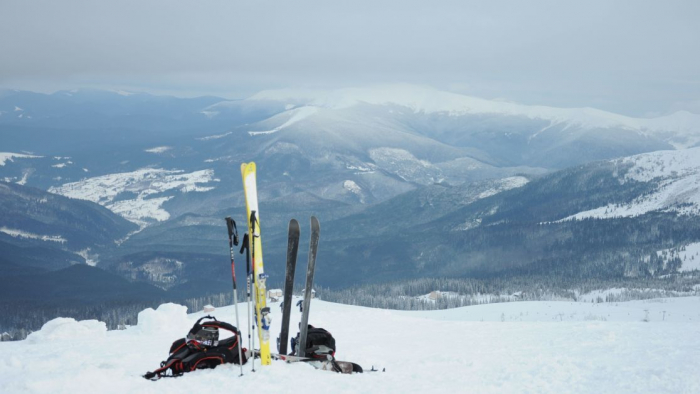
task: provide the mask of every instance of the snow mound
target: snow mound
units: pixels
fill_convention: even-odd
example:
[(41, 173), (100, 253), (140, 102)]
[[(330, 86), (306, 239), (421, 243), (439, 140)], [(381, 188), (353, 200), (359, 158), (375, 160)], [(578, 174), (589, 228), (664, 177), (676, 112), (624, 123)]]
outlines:
[(40, 330), (29, 335), (26, 340), (30, 343), (48, 343), (57, 340), (75, 339), (96, 338), (103, 338), (107, 331), (106, 323), (96, 320), (89, 320), (77, 321), (72, 318), (66, 318), (58, 317), (44, 324)]
[(137, 326), (140, 332), (150, 334), (156, 334), (165, 331), (171, 331), (176, 333), (176, 335), (182, 335), (182, 327), (192, 326), (187, 316), (187, 307), (172, 303), (166, 303), (159, 306), (156, 310), (149, 308), (142, 311), (138, 314), (138, 322)]

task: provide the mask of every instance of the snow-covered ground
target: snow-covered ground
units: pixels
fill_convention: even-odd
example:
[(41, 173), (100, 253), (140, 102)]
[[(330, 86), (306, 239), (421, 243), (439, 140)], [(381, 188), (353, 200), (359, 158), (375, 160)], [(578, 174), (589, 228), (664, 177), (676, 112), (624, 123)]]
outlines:
[[(77, 322), (68, 319), (54, 320), (24, 341), (0, 343), (0, 392), (5, 393), (190, 393), (205, 390), (245, 392), (297, 393), (301, 390), (341, 393), (432, 393), (436, 392), (505, 393), (694, 393), (700, 392), (700, 296), (619, 303), (519, 302), (476, 306), (440, 311), (409, 312), (374, 309), (328, 303), (318, 300), (312, 302), (310, 323), (328, 329), (336, 337), (337, 359), (355, 361), (367, 369), (374, 365), (387, 371), (357, 375), (343, 375), (316, 370), (307, 365), (276, 362), (269, 367), (256, 366), (257, 372), (250, 372), (250, 365), (244, 366), (245, 376), (239, 377), (238, 366), (228, 365), (212, 370), (197, 371), (176, 379), (164, 379), (154, 383), (139, 376), (159, 366), (173, 341), (184, 336), (190, 327), (203, 313), (186, 315), (184, 307), (169, 304), (140, 313), (138, 325), (123, 331), (106, 332), (104, 324), (95, 321)], [(211, 313), (218, 318), (235, 324), (233, 307), (224, 307)], [(272, 304), (274, 338), (278, 332), (281, 318), (279, 304)], [(300, 317), (297, 309), (292, 316), (291, 327), (296, 327)], [(245, 305), (241, 303), (241, 317), (245, 316)]]
[[(155, 196), (161, 193), (176, 190), (182, 193), (193, 192), (204, 192), (215, 189), (213, 186), (205, 186), (199, 185), (220, 181), (214, 177), (214, 171), (210, 169), (186, 173), (181, 170), (172, 170), (144, 168), (132, 172), (112, 174), (89, 178), (56, 187), (52, 187), (47, 191), (73, 198), (87, 200), (98, 203), (127, 219), (139, 225), (143, 228), (152, 220), (159, 221), (167, 220), (171, 215), (161, 206), (167, 201), (173, 196)], [(126, 199), (116, 199), (121, 193), (131, 193), (134, 198)]]
[(572, 215), (561, 220), (579, 220), (587, 218), (599, 218), (634, 217), (653, 211), (664, 211), (696, 216), (700, 215), (700, 147), (677, 151), (661, 151), (642, 154), (611, 161), (622, 167), (632, 164), (620, 182), (634, 181), (641, 182), (659, 181), (658, 187), (653, 192), (644, 194), (625, 204), (611, 204)]
[(679, 248), (660, 250), (662, 251), (657, 251), (657, 255), (664, 258), (665, 263), (677, 256), (682, 262), (682, 265), (679, 271), (687, 271), (700, 270), (700, 241), (695, 243), (691, 243)]
[(16, 238), (35, 239), (54, 242), (63, 243), (67, 242), (66, 239), (58, 235), (40, 235), (23, 231), (21, 230), (8, 228), (4, 226), (0, 228), (0, 232), (1, 232)]
[(25, 154), (6, 152), (0, 152), (0, 166), (4, 166), (5, 165), (7, 161), (14, 162), (14, 159), (25, 158), (41, 158), (44, 156), (40, 156)]
[(271, 134), (275, 133), (314, 114), (319, 111), (319, 107), (308, 106), (306, 107), (297, 108), (289, 110), (282, 114), (276, 116), (289, 116), (289, 119), (279, 126), (278, 126), (273, 129), (265, 131), (250, 131), (247, 133), (251, 136)]

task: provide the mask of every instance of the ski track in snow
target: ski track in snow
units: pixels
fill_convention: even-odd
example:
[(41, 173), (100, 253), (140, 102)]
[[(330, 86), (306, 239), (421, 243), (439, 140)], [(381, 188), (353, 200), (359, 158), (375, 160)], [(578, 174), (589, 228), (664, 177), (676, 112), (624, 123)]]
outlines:
[[(158, 367), (166, 357), (172, 341), (184, 336), (201, 313), (186, 315), (184, 307), (168, 304), (141, 312), (138, 325), (123, 331), (107, 331), (104, 323), (61, 318), (51, 321), (25, 341), (0, 343), (0, 393), (77, 393), (89, 391), (104, 393), (191, 393), (213, 388), (229, 388), (238, 392), (299, 393), (299, 387), (318, 387), (322, 392), (345, 393), (596, 393), (700, 393), (700, 374), (696, 373), (700, 360), (700, 296), (619, 303), (521, 302), (475, 306), (441, 311), (408, 312), (374, 309), (335, 304), (314, 300), (311, 305), (311, 324), (328, 329), (336, 339), (338, 359), (357, 362), (368, 370), (371, 366), (386, 367), (386, 372), (346, 375), (315, 370), (312, 366), (274, 361), (271, 367), (262, 367), (257, 359), (255, 373), (250, 372), (250, 364), (244, 365), (244, 377), (239, 377), (239, 367), (231, 364), (190, 373), (177, 379), (145, 380), (141, 375)], [(210, 314), (236, 325), (233, 307), (229, 305)], [(272, 336), (277, 336), (281, 319), (279, 304), (271, 304), (273, 317)], [(292, 314), (290, 327), (297, 327), (300, 316), (298, 309)], [(647, 310), (650, 322), (642, 322)], [(243, 322), (244, 346), (248, 346)], [(246, 304), (240, 303), (238, 308), (245, 312)]]

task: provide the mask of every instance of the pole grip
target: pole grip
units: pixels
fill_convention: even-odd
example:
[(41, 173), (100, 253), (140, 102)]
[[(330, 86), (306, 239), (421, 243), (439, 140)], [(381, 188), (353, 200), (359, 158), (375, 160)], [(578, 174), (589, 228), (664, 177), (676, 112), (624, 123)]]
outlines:
[(237, 246), (239, 244), (237, 228), (235, 221), (230, 217), (226, 217), (225, 219), (227, 224), (229, 240), (232, 241), (233, 245)]

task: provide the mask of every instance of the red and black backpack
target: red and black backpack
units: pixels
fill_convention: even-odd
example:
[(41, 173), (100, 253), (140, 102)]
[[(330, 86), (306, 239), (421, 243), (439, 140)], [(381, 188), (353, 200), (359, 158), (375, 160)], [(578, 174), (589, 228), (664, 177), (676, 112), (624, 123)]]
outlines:
[[(142, 377), (152, 380), (156, 380), (162, 377), (178, 377), (185, 373), (200, 369), (214, 368), (218, 365), (228, 363), (245, 364), (247, 360), (244, 347), (241, 352), (243, 360), (239, 360), (238, 346), (240, 345), (238, 328), (228, 323), (219, 321), (211, 316), (206, 316), (199, 319), (189, 332), (186, 338), (176, 340), (171, 346), (168, 359), (162, 362), (160, 368), (146, 374)], [(229, 331), (235, 335), (219, 341), (219, 330)], [(210, 319), (210, 321), (201, 322), (205, 319)]]

